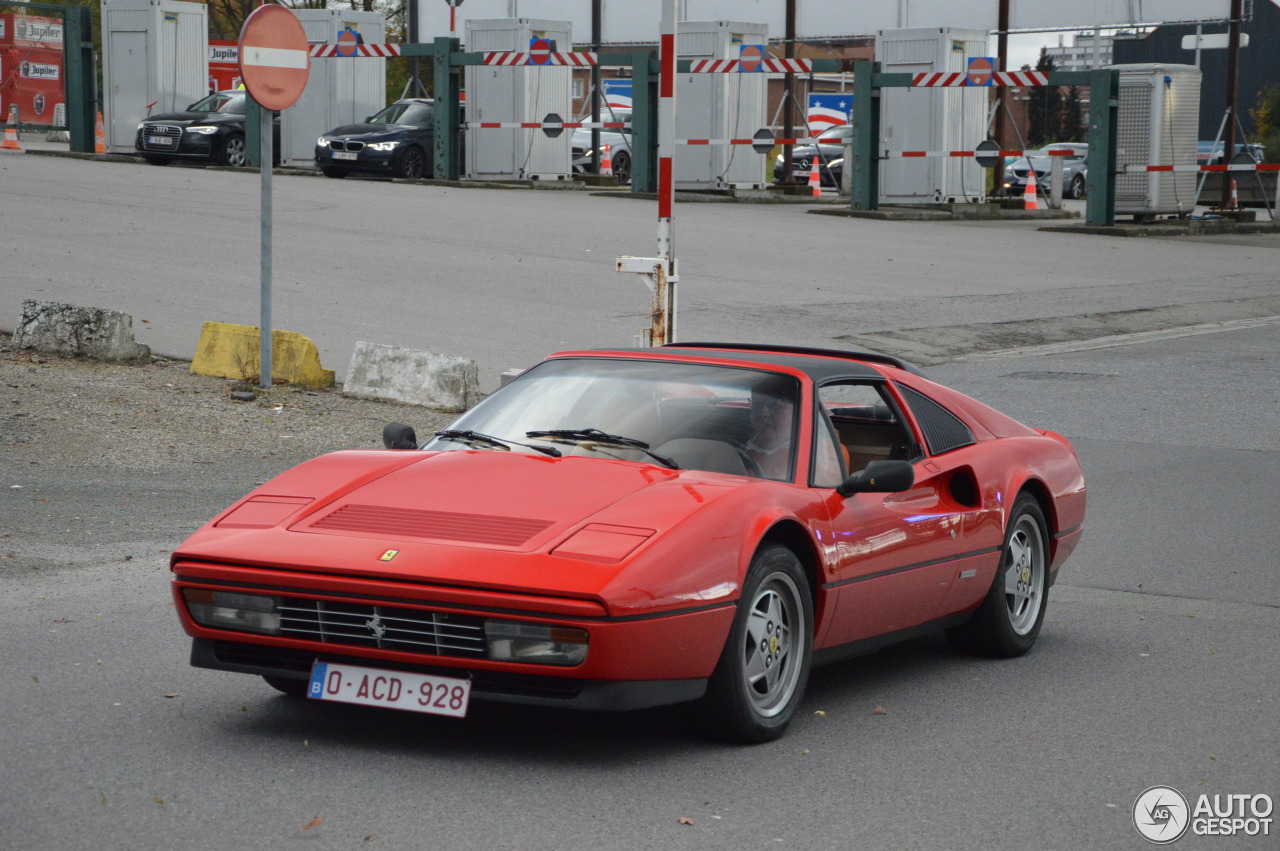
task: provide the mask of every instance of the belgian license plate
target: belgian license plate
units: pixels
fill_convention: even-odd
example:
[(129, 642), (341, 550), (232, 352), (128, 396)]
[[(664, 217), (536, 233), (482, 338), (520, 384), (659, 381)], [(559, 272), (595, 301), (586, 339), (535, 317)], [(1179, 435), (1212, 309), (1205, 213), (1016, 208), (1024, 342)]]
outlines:
[(170, 146), (174, 143), (172, 138), (164, 136), (148, 136), (148, 144)]
[(396, 672), (343, 664), (317, 662), (313, 665), (308, 692), (309, 698), (459, 717), (465, 717), (468, 708), (471, 680), (403, 672)]
[(336, 160), (356, 160), (359, 155), (355, 152), (338, 151), (333, 153), (333, 158)]

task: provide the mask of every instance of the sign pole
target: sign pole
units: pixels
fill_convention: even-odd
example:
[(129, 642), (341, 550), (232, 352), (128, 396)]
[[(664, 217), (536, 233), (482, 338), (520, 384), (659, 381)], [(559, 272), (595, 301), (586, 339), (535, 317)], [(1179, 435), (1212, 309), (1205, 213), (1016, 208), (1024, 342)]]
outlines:
[(308, 79), (310, 65), (309, 46), (305, 32), (295, 15), (283, 6), (268, 4), (257, 7), (248, 17), (242, 27), (239, 43), (239, 61), (241, 73), (248, 94), (259, 107), (259, 158), (261, 197), (260, 304), (259, 384), (269, 390), (273, 385), (272, 342), (272, 186), (274, 134), (274, 113), (292, 106), (304, 90)]
[(272, 320), (272, 233), (273, 119), (272, 110), (260, 107), (259, 158), (261, 181), (260, 302), (260, 386), (269, 390), (272, 386), (273, 367), (272, 360), (273, 347)]
[(663, 264), (655, 282), (652, 345), (660, 346), (676, 340), (676, 282), (673, 211), (674, 179), (673, 160), (676, 142), (676, 114), (677, 0), (662, 0), (659, 64), (658, 145), (658, 226), (657, 253)]

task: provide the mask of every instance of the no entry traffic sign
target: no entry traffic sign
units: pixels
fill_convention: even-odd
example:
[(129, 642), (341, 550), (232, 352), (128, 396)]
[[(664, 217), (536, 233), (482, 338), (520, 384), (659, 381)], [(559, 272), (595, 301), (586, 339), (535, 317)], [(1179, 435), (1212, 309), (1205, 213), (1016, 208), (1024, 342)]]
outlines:
[(304, 30), (295, 15), (283, 6), (268, 4), (256, 8), (245, 21), (239, 40), (239, 64), (245, 87), (256, 102), (268, 110), (279, 111), (292, 106), (304, 90), (308, 78), (310, 64), (309, 47)]
[(994, 82), (994, 71), (995, 65), (993, 57), (972, 57), (968, 59), (966, 85), (971, 86), (992, 86)]
[(742, 45), (740, 49), (739, 62), (739, 71), (746, 73), (756, 73), (763, 72), (764, 51), (762, 45)]
[(545, 65), (550, 64), (552, 51), (554, 53), (554, 48), (551, 40), (544, 38), (533, 38), (530, 43), (528, 64), (533, 65)]

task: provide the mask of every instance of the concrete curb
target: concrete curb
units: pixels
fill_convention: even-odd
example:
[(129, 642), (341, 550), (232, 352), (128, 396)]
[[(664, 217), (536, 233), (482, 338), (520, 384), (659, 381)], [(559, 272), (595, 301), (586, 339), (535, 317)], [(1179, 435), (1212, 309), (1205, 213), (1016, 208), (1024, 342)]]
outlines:
[[(260, 332), (257, 327), (205, 321), (191, 365), (191, 372), (207, 376), (248, 380), (260, 377)], [(322, 368), (317, 347), (311, 340), (296, 332), (272, 329), (272, 380), (278, 378), (298, 387), (319, 389), (333, 387), (336, 381), (335, 371)]]
[(413, 349), (402, 348), (359, 341), (356, 345), (343, 387), (343, 394), (355, 398), (408, 403), (446, 411), (465, 411), (479, 400), (478, 366), (474, 360)]
[(131, 315), (112, 310), (44, 301), (24, 300), (22, 315), (13, 335), (13, 344), (16, 348), (116, 362), (143, 361), (150, 357), (150, 348), (135, 342)]

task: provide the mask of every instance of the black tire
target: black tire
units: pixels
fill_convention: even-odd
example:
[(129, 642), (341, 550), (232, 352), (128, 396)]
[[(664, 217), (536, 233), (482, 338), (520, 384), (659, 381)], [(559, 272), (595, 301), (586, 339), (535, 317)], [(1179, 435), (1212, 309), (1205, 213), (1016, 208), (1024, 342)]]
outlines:
[(796, 554), (784, 546), (770, 543), (757, 552), (748, 571), (729, 636), (706, 693), (694, 709), (702, 729), (716, 738), (742, 743), (758, 743), (776, 739), (784, 733), (804, 695), (812, 659), (813, 611), (809, 585)]
[(321, 166), (321, 172), (325, 177), (338, 179), (345, 178), (349, 173), (348, 169), (325, 166)]
[(152, 155), (144, 155), (144, 160), (151, 165), (162, 166), (168, 165), (172, 161), (172, 157)]
[(632, 174), (631, 163), (631, 158), (628, 152), (623, 151), (616, 154), (612, 161), (612, 171), (616, 180), (619, 185), (627, 185), (630, 183)]
[(309, 680), (304, 678), (290, 678), (267, 675), (263, 675), (263, 679), (273, 688), (289, 696), (302, 698), (306, 697), (309, 684)]
[(247, 163), (245, 137), (239, 134), (231, 134), (226, 137), (218, 152), (217, 160), (220, 165), (234, 167), (244, 167)]
[(396, 176), (403, 179), (420, 179), (425, 176), (426, 160), (423, 150), (414, 144), (404, 150), (400, 157), (396, 170)]
[(1047, 525), (1038, 502), (1028, 494), (1023, 493), (1015, 500), (1006, 531), (999, 566), (987, 596), (969, 621), (946, 632), (952, 645), (965, 652), (996, 658), (1012, 658), (1026, 653), (1036, 641), (1047, 609), (1049, 557)]
[(1076, 200), (1084, 198), (1086, 193), (1086, 182), (1083, 175), (1076, 175), (1072, 180), (1069, 187), (1069, 197)]

